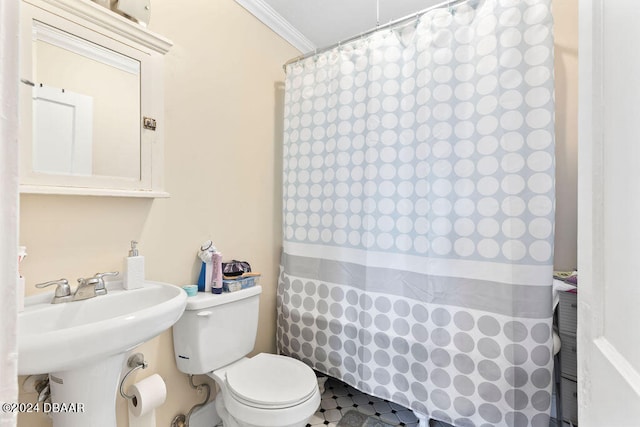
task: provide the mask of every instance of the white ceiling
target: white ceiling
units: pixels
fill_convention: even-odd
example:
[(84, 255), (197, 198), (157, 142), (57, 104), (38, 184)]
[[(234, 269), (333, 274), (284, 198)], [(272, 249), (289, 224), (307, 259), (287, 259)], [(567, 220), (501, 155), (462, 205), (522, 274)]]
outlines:
[(443, 0), (235, 0), (303, 53), (334, 44), (372, 29), (376, 27), (377, 22), (378, 8), (380, 25), (415, 13), (437, 4), (445, 3)]

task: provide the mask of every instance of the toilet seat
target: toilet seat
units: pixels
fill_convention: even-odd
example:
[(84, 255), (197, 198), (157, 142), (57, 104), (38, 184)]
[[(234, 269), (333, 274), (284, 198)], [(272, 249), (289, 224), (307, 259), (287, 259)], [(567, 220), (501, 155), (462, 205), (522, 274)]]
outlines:
[(305, 364), (297, 359), (265, 353), (261, 353), (228, 369), (225, 374), (225, 384), (230, 395), (239, 402), (250, 407), (265, 409), (280, 409), (292, 407), (308, 400), (317, 393), (317, 380), (313, 371)]

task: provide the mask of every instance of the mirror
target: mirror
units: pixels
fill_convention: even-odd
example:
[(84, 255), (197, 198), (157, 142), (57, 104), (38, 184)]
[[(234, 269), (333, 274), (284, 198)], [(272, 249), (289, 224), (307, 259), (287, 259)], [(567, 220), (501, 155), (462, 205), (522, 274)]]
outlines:
[(140, 179), (140, 62), (136, 60), (35, 20), (34, 25), (33, 53), (34, 73), (33, 102), (32, 167), (35, 172), (69, 175), (105, 176)]
[(169, 197), (163, 189), (164, 136), (162, 122), (164, 111), (163, 56), (172, 45), (170, 41), (94, 3), (80, 0), (21, 0), (21, 78), (20, 107), (21, 130), (20, 188), (23, 193), (98, 195), (142, 197)]

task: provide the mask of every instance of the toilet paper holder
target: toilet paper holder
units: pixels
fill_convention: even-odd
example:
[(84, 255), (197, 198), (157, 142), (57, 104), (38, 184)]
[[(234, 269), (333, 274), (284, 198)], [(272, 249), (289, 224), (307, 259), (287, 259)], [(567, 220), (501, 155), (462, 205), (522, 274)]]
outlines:
[(129, 357), (127, 364), (128, 367), (131, 368), (124, 376), (120, 383), (119, 391), (121, 396), (126, 399), (130, 400), (134, 399), (134, 395), (129, 395), (124, 392), (124, 384), (128, 376), (135, 371), (141, 368), (145, 370), (148, 366), (148, 363), (144, 359), (144, 355), (141, 353), (135, 353)]

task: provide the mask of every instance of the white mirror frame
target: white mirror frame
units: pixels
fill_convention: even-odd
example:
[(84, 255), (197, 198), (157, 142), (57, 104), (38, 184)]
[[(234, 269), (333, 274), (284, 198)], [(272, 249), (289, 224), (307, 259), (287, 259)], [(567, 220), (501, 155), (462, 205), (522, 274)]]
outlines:
[[(164, 191), (164, 93), (163, 66), (164, 56), (172, 46), (172, 42), (121, 16), (95, 3), (79, 0), (23, 0), (21, 4), (21, 54), (20, 117), (21, 121), (20, 130), (20, 193), (96, 195), (134, 197), (169, 197), (168, 193)], [(34, 20), (41, 22), (140, 61), (140, 105), (141, 169), (140, 180), (101, 176), (78, 176), (41, 173), (34, 171), (32, 165), (32, 128), (33, 122), (32, 87), (27, 82), (36, 82), (34, 75), (32, 43)], [(156, 120), (156, 130), (147, 129), (142, 126), (144, 116)]]

